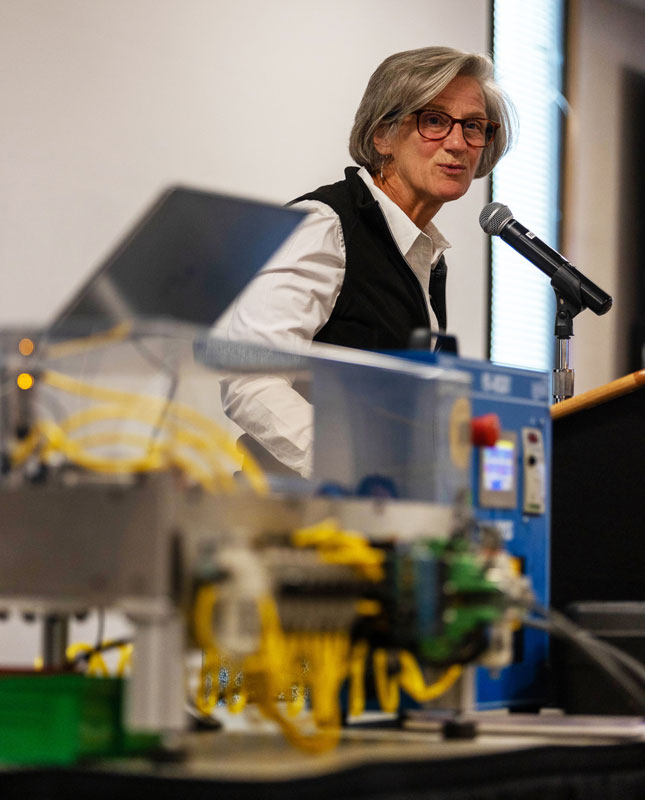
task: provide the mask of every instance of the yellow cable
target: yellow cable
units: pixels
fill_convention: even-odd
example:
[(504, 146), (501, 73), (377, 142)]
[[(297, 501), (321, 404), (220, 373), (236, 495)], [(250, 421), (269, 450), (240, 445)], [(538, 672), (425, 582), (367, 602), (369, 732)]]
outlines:
[(40, 442), (42, 437), (40, 431), (37, 426), (33, 426), (28, 436), (17, 445), (13, 450), (11, 454), (12, 465), (19, 466), (24, 463), (35, 450)]
[(389, 713), (395, 712), (399, 708), (400, 697), (399, 686), (397, 676), (388, 676), (388, 655), (385, 649), (376, 649), (373, 654), (373, 663), (374, 675), (377, 697), (382, 710)]
[(166, 400), (158, 397), (138, 394), (88, 383), (52, 370), (47, 370), (42, 373), (41, 379), (44, 383), (72, 395), (80, 396), (97, 401), (112, 403), (126, 403), (147, 402), (161, 408), (166, 407)]
[[(233, 679), (233, 671), (229, 669), (229, 680), (225, 692), (225, 697), (228, 710), (232, 713), (236, 714), (242, 712), (247, 703), (248, 697), (247, 691), (243, 684), (243, 678), (241, 674), (237, 687)], [(235, 698), (237, 695), (237, 701)]]
[[(129, 643), (121, 643), (117, 645), (119, 656), (115, 672), (118, 677), (122, 677), (126, 667), (130, 662), (131, 656), (133, 649), (133, 645)], [(109, 674), (106, 664), (100, 652), (92, 654), (88, 666), (88, 673), (92, 675), (92, 669), (100, 671), (105, 675)], [(116, 644), (116, 640), (112, 639), (108, 639), (101, 642), (101, 647), (105, 649), (111, 648)], [(98, 657), (99, 660), (93, 667), (92, 661)]]
[(95, 649), (91, 644), (79, 642), (68, 646), (66, 650), (66, 657), (69, 662), (73, 662), (77, 655), (81, 653), (92, 653), (87, 663), (87, 669), (86, 671), (88, 675), (100, 675), (104, 677), (109, 677), (109, 672), (105, 660), (100, 652), (93, 652)]
[(118, 474), (157, 471), (168, 468), (168, 460), (158, 446), (144, 456), (129, 458), (112, 458), (97, 456), (84, 451), (75, 441), (67, 436), (60, 426), (48, 421), (42, 421), (37, 424), (40, 431), (47, 441), (47, 445), (44, 449), (44, 453), (48, 454), (52, 451), (61, 452), (69, 461), (92, 471), (111, 474)]
[(423, 674), (414, 656), (407, 651), (400, 651), (399, 658), (401, 667), (400, 680), (401, 687), (417, 702), (428, 702), (437, 698), (447, 692), (456, 682), (462, 674), (462, 666), (454, 665), (447, 669), (434, 683), (426, 685)]
[[(237, 668), (228, 668), (230, 677), (225, 696), (229, 710), (234, 713), (242, 710), (246, 703), (253, 699), (263, 714), (277, 723), (288, 741), (306, 752), (321, 753), (333, 748), (340, 738), (340, 711), (338, 705), (339, 690), (348, 670), (349, 638), (347, 633), (284, 634), (281, 627), (277, 607), (273, 598), (267, 597), (258, 602), (262, 631), (259, 651), (245, 658), (240, 667), (244, 682), (239, 686), (233, 676)], [(193, 620), (194, 637), (199, 646), (210, 647), (202, 668), (196, 704), (201, 713), (210, 713), (217, 703), (213, 677), (216, 672), (214, 642), (212, 632), (212, 613), (217, 596), (215, 587), (209, 585), (201, 588), (195, 597)], [(292, 718), (303, 709), (307, 684), (312, 688), (312, 718), (303, 720), (305, 725), (314, 724), (311, 731), (305, 729)], [(279, 696), (287, 697), (296, 685), (300, 688), (295, 698), (286, 702), (286, 717), (277, 706)], [(302, 658), (309, 661), (309, 671), (305, 674), (302, 669)]]
[(284, 660), (282, 666), (281, 681), (283, 685), (283, 691), (287, 707), (287, 713), (289, 717), (296, 717), (304, 710), (306, 703), (307, 684), (303, 668), (301, 638), (298, 633), (290, 633), (284, 635)]
[(69, 662), (73, 661), (79, 653), (87, 653), (93, 650), (93, 646), (88, 643), (81, 642), (77, 642), (71, 644), (66, 647), (66, 660)]
[(321, 559), (327, 563), (340, 564), (351, 566), (364, 577), (375, 582), (384, 578), (383, 563), (385, 556), (382, 550), (372, 547), (363, 535), (357, 532), (342, 531), (336, 521), (332, 519), (326, 519), (319, 523), (308, 527), (294, 530), (292, 534), (292, 543), (297, 547), (315, 547)]
[(352, 649), (350, 657), (349, 675), (350, 679), (349, 692), (349, 706), (348, 710), (350, 716), (358, 716), (363, 713), (365, 706), (365, 674), (366, 660), (368, 652), (368, 644), (363, 641), (356, 643)]
[[(87, 643), (79, 642), (68, 646), (66, 650), (66, 658), (68, 662), (73, 662), (80, 653), (93, 653), (88, 660), (87, 669), (87, 675), (98, 674), (105, 676), (109, 676), (109, 670), (101, 652), (95, 652), (95, 647)], [(118, 646), (119, 658), (116, 668), (115, 673), (117, 677), (123, 677), (126, 669), (130, 665), (133, 649), (132, 643), (123, 643)], [(107, 640), (102, 643), (102, 647), (107, 648), (114, 644), (114, 640)]]
[[(122, 432), (102, 431), (74, 437), (72, 441), (79, 447), (83, 449), (109, 446), (110, 445), (116, 445), (125, 446), (141, 450), (150, 445), (150, 437), (146, 435), (124, 431)], [(157, 446), (161, 448), (165, 448), (165, 444), (161, 443)]]
[(287, 712), (289, 716), (294, 717), (299, 715), (304, 710), (306, 703), (306, 690), (305, 683), (301, 681), (294, 681), (291, 686), (292, 698), (287, 701)]
[[(262, 623), (262, 638), (259, 653), (246, 659), (243, 669), (246, 678), (252, 678), (256, 685), (258, 707), (263, 714), (277, 723), (288, 741), (303, 750), (313, 753), (321, 753), (333, 748), (338, 742), (340, 735), (339, 724), (317, 730), (311, 734), (303, 732), (298, 725), (287, 718), (281, 713), (276, 705), (276, 699), (280, 691), (276, 677), (281, 671), (288, 653), (295, 654), (300, 648), (303, 655), (309, 650), (313, 659), (325, 661), (324, 643), (315, 635), (299, 636), (297, 645), (294, 640), (289, 643), (281, 629), (276, 605), (271, 597), (262, 600), (259, 604), (259, 610)], [(335, 715), (329, 711), (329, 699), (324, 685), (318, 692), (318, 715), (329, 721)], [(314, 685), (312, 693), (317, 691)]]
[(133, 650), (133, 644), (124, 644), (119, 647), (119, 658), (116, 669), (116, 673), (117, 677), (124, 677), (127, 667), (131, 666)]
[(193, 611), (192, 630), (195, 641), (198, 647), (204, 651), (212, 651), (215, 647), (215, 643), (213, 631), (213, 613), (217, 597), (217, 590), (213, 584), (206, 584), (199, 588), (195, 598)]
[(203, 667), (200, 676), (200, 682), (195, 699), (195, 706), (200, 713), (205, 716), (209, 716), (214, 709), (217, 703), (217, 694), (214, 690), (212, 683), (209, 690), (207, 682), (209, 674)]
[[(224, 453), (236, 463), (239, 459), (240, 448), (227, 433), (223, 431), (211, 420), (187, 406), (153, 396), (143, 395), (88, 384), (57, 372), (49, 370), (42, 373), (41, 380), (45, 383), (62, 391), (85, 397), (89, 399), (106, 403), (117, 404), (123, 408), (122, 416), (128, 420), (141, 415), (140, 409), (146, 408), (146, 418), (151, 414), (156, 415), (155, 424), (162, 414), (167, 422), (168, 418), (174, 417), (197, 428), (201, 434), (211, 441), (215, 448)], [(254, 458), (242, 448), (245, 457), (241, 469), (246, 475), (252, 488), (259, 493), (264, 494), (269, 490), (265, 477)], [(90, 414), (93, 408), (79, 414)]]
[(312, 699), (312, 712), (314, 720), (321, 729), (340, 725), (340, 710), (338, 698), (341, 686), (348, 674), (349, 635), (345, 632), (326, 632), (313, 634), (309, 637), (311, 642), (310, 649), (311, 656), (310, 680)]
[[(213, 456), (213, 452), (202, 438), (190, 431), (177, 430), (171, 432), (171, 437), (167, 442), (162, 441), (155, 443), (146, 458), (150, 458), (153, 463), (156, 456), (176, 463), (183, 468), (190, 474), (194, 474), (199, 482), (205, 484), (212, 483), (207, 472), (194, 463), (191, 459), (179, 454), (175, 448), (177, 444), (184, 445), (201, 453), (221, 485), (225, 485), (228, 490), (234, 488), (234, 482), (232, 477), (222, 469), (217, 461)], [(82, 448), (97, 447), (113, 444), (124, 445), (143, 449), (150, 446), (150, 439), (148, 435), (120, 431), (118, 432), (99, 432), (73, 438), (73, 443)]]
[[(128, 432), (99, 432), (69, 439), (62, 434), (98, 421), (122, 417), (121, 406), (101, 406), (85, 410), (69, 417), (60, 425), (55, 438), (49, 433), (48, 437), (51, 442), (43, 450), (43, 457), (56, 450), (62, 452), (75, 463), (100, 472), (122, 473), (161, 470), (174, 464), (208, 490), (233, 491), (236, 487), (233, 477), (220, 467), (212, 451), (204, 440), (191, 431), (173, 430), (168, 441), (155, 442), (145, 456), (131, 459), (102, 458), (83, 452), (83, 448), (115, 444), (144, 448), (150, 445), (150, 436)], [(201, 452), (211, 469), (212, 475), (191, 459), (179, 453), (176, 444), (189, 446)], [(53, 424), (42, 422), (39, 432), (47, 435)], [(151, 423), (156, 422), (156, 413), (143, 415), (143, 421)]]
[[(232, 491), (237, 487), (230, 473), (220, 467), (214, 455), (213, 443), (209, 443), (210, 435), (202, 436), (187, 430), (174, 430), (171, 441), (175, 446), (174, 450), (167, 444), (156, 443), (145, 456), (130, 458), (110, 458), (100, 457), (84, 451), (83, 446), (93, 446), (123, 440), (124, 444), (145, 443), (147, 438), (129, 432), (119, 433), (99, 433), (69, 440), (65, 433), (92, 423), (109, 419), (127, 419), (154, 424), (158, 421), (159, 408), (145, 407), (149, 400), (144, 398), (137, 409), (126, 408), (122, 405), (101, 406), (83, 410), (67, 418), (60, 426), (48, 421), (37, 423), (29, 437), (14, 450), (12, 457), (14, 465), (20, 465), (33, 453), (42, 437), (46, 442), (40, 455), (45, 458), (53, 452), (61, 452), (72, 462), (94, 471), (116, 474), (162, 470), (174, 463), (209, 491), (217, 490)], [(176, 450), (178, 444), (191, 447), (199, 452), (209, 464), (213, 475)], [(247, 460), (247, 472), (251, 476), (249, 480), (256, 490), (264, 491), (265, 486), (264, 479), (258, 469), (254, 475), (254, 462)], [(49, 382), (52, 374), (56, 376), (51, 384), (71, 390), (77, 388), (76, 384), (69, 386), (67, 376), (59, 376), (55, 373), (46, 373)], [(237, 451), (231, 444), (227, 454), (237, 459)]]
[[(198, 711), (205, 716), (209, 716), (212, 712), (217, 704), (218, 699), (219, 671), (219, 660), (214, 650), (208, 650), (203, 652), (203, 660), (200, 672), (200, 681), (195, 699), (195, 705)], [(216, 678), (218, 682), (216, 687), (215, 682)], [(210, 689), (209, 686), (209, 675), (210, 677)]]
[(107, 331), (93, 334), (80, 338), (72, 339), (55, 344), (50, 344), (46, 349), (46, 359), (55, 359), (69, 356), (85, 350), (126, 339), (129, 335), (132, 329), (132, 322), (122, 322)]
[(262, 699), (258, 704), (263, 714), (277, 723), (286, 739), (292, 744), (300, 749), (313, 754), (318, 754), (326, 752), (336, 747), (340, 738), (340, 727), (336, 727), (317, 731), (311, 734), (305, 733), (294, 723), (283, 716), (274, 703)]

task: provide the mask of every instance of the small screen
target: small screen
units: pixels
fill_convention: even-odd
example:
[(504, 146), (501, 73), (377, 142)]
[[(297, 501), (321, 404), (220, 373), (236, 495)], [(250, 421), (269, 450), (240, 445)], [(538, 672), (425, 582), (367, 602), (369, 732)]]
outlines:
[(515, 475), (514, 471), (515, 455), (515, 444), (512, 440), (501, 439), (493, 446), (482, 450), (483, 463), (482, 480), (482, 487), (485, 491), (496, 492), (510, 492), (514, 490)]

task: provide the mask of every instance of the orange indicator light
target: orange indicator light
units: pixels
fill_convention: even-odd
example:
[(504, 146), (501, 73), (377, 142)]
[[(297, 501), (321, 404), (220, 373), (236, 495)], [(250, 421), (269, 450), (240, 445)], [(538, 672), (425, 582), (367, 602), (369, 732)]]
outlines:
[(18, 345), (18, 349), (21, 355), (28, 356), (32, 354), (35, 348), (34, 342), (28, 338), (22, 338)]

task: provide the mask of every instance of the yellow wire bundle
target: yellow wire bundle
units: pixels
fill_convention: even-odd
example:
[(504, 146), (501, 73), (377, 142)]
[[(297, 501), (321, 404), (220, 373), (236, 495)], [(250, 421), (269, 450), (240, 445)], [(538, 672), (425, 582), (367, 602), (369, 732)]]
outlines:
[(384, 577), (383, 564), (386, 555), (382, 550), (372, 547), (364, 536), (358, 532), (341, 530), (336, 520), (327, 519), (315, 525), (295, 530), (292, 535), (292, 543), (297, 547), (315, 547), (320, 558), (326, 563), (352, 566), (360, 576), (375, 582), (381, 581)]
[(456, 682), (462, 674), (462, 666), (456, 665), (449, 667), (437, 681), (429, 685), (425, 683), (422, 671), (413, 655), (407, 651), (401, 650), (396, 654), (400, 671), (393, 675), (388, 674), (388, 653), (382, 649), (376, 649), (373, 654), (373, 667), (378, 700), (383, 710), (392, 712), (397, 710), (400, 699), (400, 687), (415, 701), (421, 703), (428, 702), (437, 698), (446, 693)]
[(131, 335), (133, 328), (132, 322), (124, 321), (108, 330), (48, 345), (46, 349), (46, 358), (50, 360), (64, 358), (76, 355), (81, 352), (124, 341)]
[[(237, 714), (250, 702), (256, 703), (264, 715), (277, 723), (288, 741), (307, 752), (320, 753), (334, 747), (340, 739), (341, 719), (339, 697), (342, 684), (349, 678), (349, 716), (359, 716), (365, 708), (365, 670), (369, 649), (367, 642), (361, 641), (351, 646), (348, 632), (319, 632), (284, 633), (281, 628), (275, 603), (270, 599), (263, 600), (258, 607), (263, 627), (258, 652), (237, 661), (228, 660), (218, 652), (212, 631), (212, 618), (217, 595), (214, 585), (201, 587), (194, 605), (195, 616), (193, 629), (196, 641), (205, 651), (196, 703), (201, 713), (210, 714), (219, 700), (223, 699), (229, 711)], [(461, 675), (461, 666), (450, 667), (435, 683), (427, 685), (416, 659), (407, 650), (396, 653), (399, 668), (396, 674), (388, 675), (388, 653), (381, 648), (373, 652), (374, 677), (380, 706), (384, 711), (395, 712), (399, 707), (401, 688), (418, 702), (427, 702), (440, 696), (450, 689)], [(223, 668), (229, 675), (228, 683), (223, 693), (219, 692), (219, 674)], [(310, 700), (310, 716), (301, 718), (307, 695)]]
[[(188, 406), (160, 398), (91, 385), (53, 371), (45, 371), (40, 378), (42, 382), (59, 390), (100, 403), (71, 415), (59, 424), (46, 420), (36, 421), (28, 437), (13, 450), (12, 463), (18, 467), (40, 448), (39, 456), (45, 460), (53, 453), (61, 453), (71, 462), (89, 470), (111, 474), (127, 474), (178, 468), (209, 491), (232, 491), (237, 487), (231, 473), (222, 466), (222, 456), (237, 464), (240, 452), (235, 442), (213, 422)], [(163, 419), (162, 437), (120, 431), (92, 433), (79, 436), (78, 431), (90, 425), (102, 422), (127, 421), (153, 426), (158, 426)], [(247, 453), (241, 468), (253, 489), (263, 495), (267, 490), (266, 479), (254, 459)], [(118, 458), (94, 455), (89, 448), (116, 445), (139, 449), (140, 455)]]
[(428, 702), (445, 694), (456, 682), (462, 676), (463, 668), (459, 665), (452, 665), (433, 683), (429, 685), (426, 684), (421, 670), (415, 658), (408, 651), (399, 651), (399, 659), (401, 670), (399, 678), (401, 687), (415, 700), (420, 703)]
[[(87, 660), (86, 675), (91, 676), (107, 677), (111, 674), (101, 651), (97, 650), (94, 645), (84, 642), (77, 642), (67, 646), (65, 654), (68, 663), (72, 664), (79, 654), (91, 654)], [(112, 640), (107, 640), (102, 643), (104, 650), (117, 646), (119, 657), (115, 671), (116, 677), (123, 677), (132, 660), (133, 644), (122, 642), (117, 643)], [(34, 662), (34, 669), (43, 670), (43, 657), (37, 657)]]
[[(340, 736), (340, 719), (339, 692), (348, 670), (349, 638), (348, 633), (284, 633), (280, 625), (277, 609), (272, 599), (266, 598), (259, 603), (262, 632), (257, 652), (237, 661), (227, 659), (218, 652), (212, 631), (212, 617), (217, 595), (215, 587), (208, 584), (200, 589), (195, 599), (193, 629), (195, 641), (205, 651), (196, 703), (199, 712), (210, 714), (220, 698), (219, 687), (219, 672), (224, 667), (229, 677), (223, 696), (229, 711), (236, 713), (242, 710), (248, 702), (255, 702), (263, 714), (277, 723), (288, 741), (309, 752), (322, 752), (335, 746)], [(311, 719), (295, 720), (304, 709), (307, 694), (311, 700)]]

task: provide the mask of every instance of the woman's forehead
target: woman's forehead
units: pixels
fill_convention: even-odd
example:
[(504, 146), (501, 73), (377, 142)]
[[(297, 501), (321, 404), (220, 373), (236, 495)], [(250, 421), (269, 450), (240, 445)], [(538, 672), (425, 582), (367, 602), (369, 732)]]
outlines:
[(461, 113), (472, 114), (478, 114), (485, 113), (486, 106), (483, 92), (479, 83), (476, 79), (469, 76), (457, 76), (436, 96), (429, 103), (435, 108), (448, 111), (452, 108), (459, 107)]

